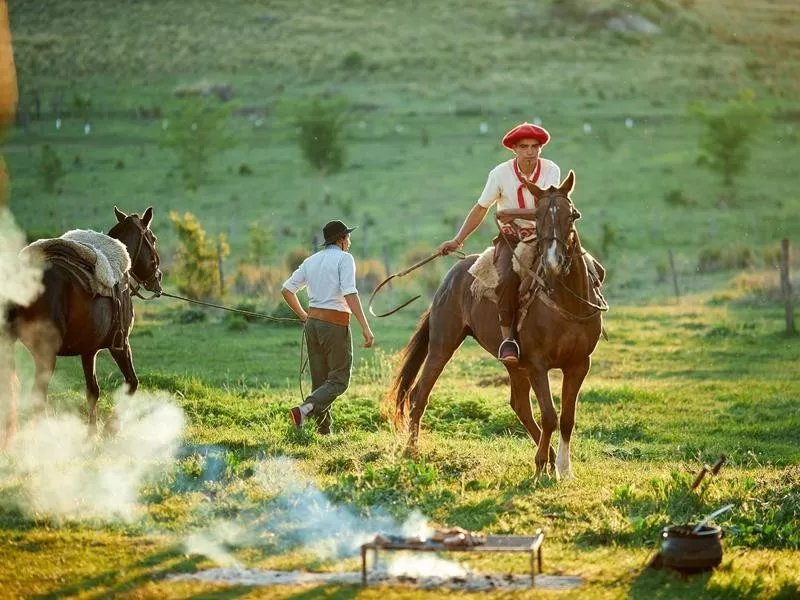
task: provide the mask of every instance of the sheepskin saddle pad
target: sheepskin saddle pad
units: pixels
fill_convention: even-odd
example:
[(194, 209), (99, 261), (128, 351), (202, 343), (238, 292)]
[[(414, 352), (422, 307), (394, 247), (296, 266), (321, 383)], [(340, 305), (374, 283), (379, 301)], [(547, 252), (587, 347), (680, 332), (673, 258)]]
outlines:
[(103, 233), (90, 230), (71, 230), (57, 238), (37, 240), (21, 250), (20, 254), (29, 253), (34, 260), (61, 264), (74, 274), (87, 291), (95, 295), (113, 297), (113, 287), (124, 279), (125, 274), (131, 267), (131, 260), (126, 247), (122, 242)]
[[(494, 260), (494, 247), (490, 246), (480, 254), (478, 258), (468, 271), (474, 278), (471, 288), (472, 294), (477, 298), (486, 298), (496, 303), (497, 298), (495, 290), (500, 281), (500, 275)], [(513, 267), (515, 272), (525, 279), (519, 261), (527, 265), (532, 263), (535, 250), (533, 244), (519, 242), (514, 251)]]

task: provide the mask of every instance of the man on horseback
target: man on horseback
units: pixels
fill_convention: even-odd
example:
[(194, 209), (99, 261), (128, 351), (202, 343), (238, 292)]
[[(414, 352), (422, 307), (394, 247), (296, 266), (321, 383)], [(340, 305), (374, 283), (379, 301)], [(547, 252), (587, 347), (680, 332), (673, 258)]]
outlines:
[[(290, 408), (290, 417), (294, 426), (299, 429), (309, 415), (314, 417), (320, 434), (327, 435), (331, 433), (330, 406), (337, 397), (344, 393), (349, 384), (352, 362), (352, 344), (349, 325), (351, 313), (355, 315), (362, 329), (365, 348), (372, 347), (374, 337), (364, 314), (356, 286), (355, 261), (350, 252), (350, 234), (355, 228), (348, 228), (343, 222), (337, 220), (327, 223), (323, 229), (325, 248), (306, 259), (283, 285), (282, 294), (286, 302), (299, 318), (306, 323), (305, 332), (313, 389), (303, 404)], [(295, 293), (308, 286), (309, 312), (305, 312)]]
[[(455, 238), (444, 242), (438, 248), (439, 254), (446, 255), (460, 248), (471, 233), (481, 224), (492, 205), (497, 204), (498, 212), (509, 210), (534, 209), (536, 200), (526, 185), (532, 183), (543, 189), (559, 185), (561, 180), (559, 167), (553, 161), (540, 157), (541, 150), (550, 139), (550, 134), (542, 127), (525, 122), (511, 129), (502, 139), (502, 144), (514, 153), (515, 157), (496, 166), (489, 174), (484, 190), (468, 215)], [(494, 258), (501, 281), (495, 290), (498, 300), (500, 327), (503, 339), (498, 352), (498, 359), (505, 364), (514, 365), (519, 361), (520, 349), (515, 337), (515, 322), (519, 304), (520, 276), (513, 270), (513, 252), (518, 242), (532, 243), (536, 240), (535, 222), (517, 218), (502, 224), (501, 231), (493, 240), (495, 251)]]

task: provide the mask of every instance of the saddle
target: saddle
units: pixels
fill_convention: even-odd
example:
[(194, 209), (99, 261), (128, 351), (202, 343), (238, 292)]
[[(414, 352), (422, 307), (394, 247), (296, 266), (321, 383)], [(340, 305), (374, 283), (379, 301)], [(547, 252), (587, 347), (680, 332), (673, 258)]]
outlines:
[(27, 254), (41, 264), (58, 265), (92, 297), (102, 296), (111, 298), (113, 307), (111, 329), (113, 333), (110, 348), (115, 349), (123, 349), (127, 339), (123, 321), (122, 308), (123, 292), (128, 289), (128, 275), (131, 265), (127, 250), (121, 242), (102, 233), (86, 230), (73, 230), (58, 238), (37, 240), (21, 250), (20, 255)]
[[(486, 298), (497, 304), (496, 288), (500, 282), (500, 275), (494, 260), (495, 249), (493, 245), (480, 254), (478, 258), (468, 271), (475, 278), (471, 286), (471, 292), (477, 298)], [(519, 289), (520, 297), (520, 306), (525, 306), (534, 294), (538, 279), (533, 272), (533, 267), (536, 257), (536, 251), (533, 244), (522, 241), (515, 246), (513, 265), (514, 271), (519, 275), (521, 280)], [(586, 250), (582, 253), (593, 289), (599, 294), (606, 274), (605, 267)]]

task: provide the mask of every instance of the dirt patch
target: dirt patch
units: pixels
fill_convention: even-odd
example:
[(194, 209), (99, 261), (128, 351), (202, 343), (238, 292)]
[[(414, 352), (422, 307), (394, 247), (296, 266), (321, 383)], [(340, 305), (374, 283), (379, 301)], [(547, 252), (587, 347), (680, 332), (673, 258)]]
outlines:
[[(360, 585), (362, 581), (360, 572), (315, 573), (300, 571), (277, 571), (250, 569), (218, 568), (195, 573), (170, 576), (169, 580), (188, 580), (222, 584), (256, 586), (291, 585), (322, 585), (331, 584)], [(495, 589), (527, 589), (531, 587), (530, 575), (468, 573), (463, 575), (447, 577), (431, 576), (421, 576), (417, 577), (404, 575), (394, 576), (385, 571), (378, 571), (368, 574), (368, 585), (376, 585), (380, 584), (413, 586), (422, 589), (446, 589), (460, 591), (487, 591)], [(581, 577), (571, 576), (536, 575), (535, 587), (539, 589), (564, 590), (578, 588), (582, 582)]]

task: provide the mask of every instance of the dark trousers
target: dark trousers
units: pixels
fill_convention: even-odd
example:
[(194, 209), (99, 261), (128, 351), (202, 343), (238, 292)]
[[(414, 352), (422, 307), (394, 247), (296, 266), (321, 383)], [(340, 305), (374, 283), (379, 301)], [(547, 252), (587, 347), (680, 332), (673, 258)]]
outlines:
[(500, 234), (493, 240), (495, 251), (494, 261), (501, 281), (495, 289), (498, 302), (500, 325), (504, 327), (512, 327), (512, 335), (519, 304), (519, 296), (520, 278), (513, 268), (513, 248), (519, 243), (517, 239), (509, 238), (505, 239)]
[(313, 391), (305, 400), (313, 405), (313, 411), (309, 414), (315, 418), (320, 433), (326, 434), (330, 432), (332, 422), (330, 408), (334, 400), (346, 391), (350, 381), (352, 362), (352, 341), (349, 326), (338, 325), (311, 318), (306, 321), (305, 332)]

